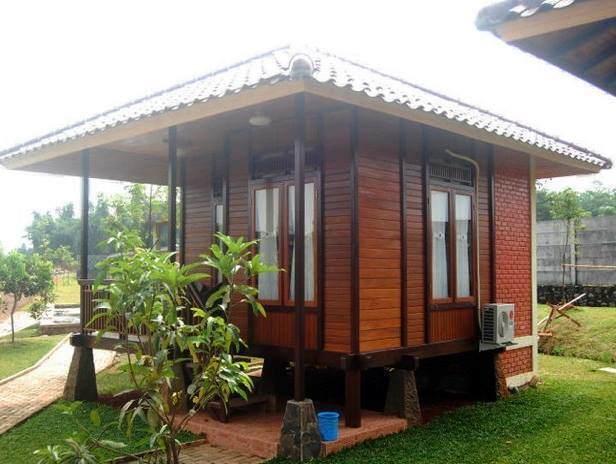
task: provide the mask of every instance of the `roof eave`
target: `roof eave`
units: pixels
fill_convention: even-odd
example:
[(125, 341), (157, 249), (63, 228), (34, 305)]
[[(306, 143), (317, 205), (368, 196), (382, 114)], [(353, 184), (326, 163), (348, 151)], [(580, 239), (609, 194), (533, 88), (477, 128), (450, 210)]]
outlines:
[(480, 30), (489, 30), (502, 40), (508, 43), (514, 42), (556, 31), (592, 23), (616, 16), (616, 3), (611, 0), (586, 0), (582, 2), (577, 2), (564, 8), (542, 10), (531, 16), (505, 20), (494, 24), (483, 24), (478, 19), (477, 26)]
[(353, 104), (363, 108), (377, 111), (418, 123), (437, 128), (491, 144), (508, 148), (560, 164), (566, 165), (588, 173), (597, 173), (604, 169), (611, 169), (611, 161), (606, 160), (604, 165), (596, 164), (576, 159), (542, 148), (493, 133), (488, 132), (472, 125), (421, 110), (416, 110), (398, 104), (394, 102), (387, 102), (347, 88), (341, 88), (331, 84), (325, 84), (310, 80), (307, 84), (307, 91), (313, 94)]
[(202, 119), (281, 98), (305, 91), (305, 80), (283, 80), (273, 84), (264, 84), (251, 88), (244, 89), (238, 92), (227, 94), (220, 98), (212, 98), (206, 101), (184, 106), (173, 110), (159, 113), (99, 131), (90, 133), (64, 142), (46, 145), (38, 149), (15, 155), (10, 155), (0, 158), (0, 164), (9, 169), (23, 169), (31, 165), (87, 149), (118, 141)]
[(282, 80), (274, 84), (264, 84), (235, 93), (228, 94), (221, 98), (215, 98), (133, 121), (60, 143), (52, 144), (18, 155), (0, 158), (0, 164), (9, 169), (26, 169), (30, 166), (62, 156), (155, 131), (251, 106), (298, 93), (305, 92), (380, 112), (441, 129), (484, 142), (508, 148), (573, 168), (585, 173), (595, 173), (612, 165), (606, 160), (604, 166), (572, 158), (543, 148), (489, 132), (469, 124), (418, 109), (415, 110), (395, 102), (388, 102), (348, 88), (342, 88), (330, 83), (322, 83), (310, 78), (299, 80)]

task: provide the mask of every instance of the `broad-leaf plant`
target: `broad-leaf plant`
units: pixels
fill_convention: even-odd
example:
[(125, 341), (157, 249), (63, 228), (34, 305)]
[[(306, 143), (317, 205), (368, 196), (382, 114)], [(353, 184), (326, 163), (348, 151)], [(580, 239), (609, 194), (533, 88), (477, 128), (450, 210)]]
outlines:
[[(265, 316), (265, 311), (258, 299), (258, 290), (250, 285), (261, 273), (280, 271), (275, 267), (263, 263), (258, 254), (253, 254), (256, 242), (217, 234), (216, 241), (197, 264), (181, 265), (176, 262), (175, 254), (146, 248), (136, 234), (121, 232), (107, 241), (117, 252), (99, 265), (101, 272), (93, 290), (103, 297), (98, 300), (97, 313), (90, 323), (103, 318), (106, 328), (98, 333), (98, 338), (109, 332), (129, 333), (121, 342), (121, 349), (127, 353), (127, 363), (122, 367), (129, 375), (135, 388), (141, 392), (140, 397), (125, 404), (121, 410), (119, 422), (130, 438), (134, 421), (143, 421), (151, 430), (150, 449), (162, 453), (160, 462), (178, 464), (181, 447), (177, 437), (185, 428), (189, 419), (215, 399), (226, 405), (234, 394), (245, 399), (254, 387), (246, 364), (235, 357), (245, 345), (237, 326), (230, 321), (235, 308), (248, 305), (256, 315)], [(222, 278), (201, 307), (191, 297), (191, 285), (210, 278), (203, 270), (213, 271)], [(96, 440), (89, 440), (92, 447), (100, 445)], [(42, 462), (80, 462), (70, 461), (40, 461)], [(66, 443), (74, 448), (76, 444)]]

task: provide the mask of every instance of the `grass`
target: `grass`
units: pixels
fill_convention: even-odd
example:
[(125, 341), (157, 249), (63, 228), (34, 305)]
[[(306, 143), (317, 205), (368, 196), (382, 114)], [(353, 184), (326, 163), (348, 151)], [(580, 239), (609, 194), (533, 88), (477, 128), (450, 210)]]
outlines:
[[(565, 318), (560, 318), (552, 324), (553, 337), (543, 337), (540, 342), (540, 349), (542, 353), (563, 356), (571, 356), (581, 358), (592, 359), (610, 363), (616, 362), (616, 308), (601, 308), (581, 307), (577, 309), (571, 310), (566, 313), (582, 324), (580, 328)], [(548, 306), (539, 304), (539, 320), (548, 315)]]
[[(597, 371), (603, 364), (595, 361), (541, 355), (540, 364), (544, 383), (537, 388), (524, 391), (507, 399), (491, 404), (476, 404), (442, 416), (425, 426), (408, 430), (402, 433), (367, 442), (319, 461), (331, 464), (374, 463), (399, 463), (428, 464), (445, 463), (468, 464), (588, 464), (616, 462), (616, 400), (616, 376)], [(270, 462), (280, 464), (286, 462), (278, 459)]]
[(55, 288), (55, 304), (64, 304), (79, 305), (80, 299), (80, 288), (75, 274), (72, 273), (66, 276), (58, 276), (54, 278)]
[[(51, 444), (60, 444), (64, 439), (69, 438), (77, 428), (74, 417), (63, 414), (60, 405), (67, 404), (63, 402), (58, 402), (46, 408), (33, 416), (25, 422), (0, 436), (0, 461), (15, 464), (27, 464), (36, 463), (36, 458), (32, 453), (37, 449), (43, 448)], [(77, 415), (80, 423), (85, 425), (92, 431), (96, 430), (89, 420), (90, 411), (97, 408), (103, 424), (118, 420), (119, 410), (107, 406), (85, 403)], [(147, 450), (149, 437), (147, 430), (137, 419), (133, 431), (133, 439), (125, 451), (131, 453)], [(125, 433), (116, 427), (112, 427), (107, 431), (106, 439), (127, 443)], [(180, 441), (190, 441), (197, 437), (189, 433), (183, 433)], [(99, 452), (99, 457), (103, 459), (114, 457), (110, 452)]]
[(10, 376), (24, 369), (33, 365), (54, 347), (58, 343), (65, 337), (65, 335), (43, 336), (39, 334), (38, 327), (32, 327), (20, 331), (16, 333), (16, 339), (13, 345), (10, 340), (10, 335), (0, 338), (0, 380)]
[(134, 389), (134, 385), (131, 380), (129, 374), (120, 370), (119, 366), (126, 361), (126, 357), (124, 354), (118, 362), (114, 363), (113, 365), (97, 374), (97, 390), (100, 395), (114, 395), (121, 392)]

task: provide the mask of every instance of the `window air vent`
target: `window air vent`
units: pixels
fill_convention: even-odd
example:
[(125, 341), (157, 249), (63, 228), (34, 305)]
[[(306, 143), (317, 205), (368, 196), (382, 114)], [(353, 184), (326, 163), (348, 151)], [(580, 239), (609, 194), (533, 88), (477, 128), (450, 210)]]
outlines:
[(439, 181), (461, 185), (469, 186), (473, 186), (473, 168), (469, 165), (459, 165), (431, 164), (429, 169), (431, 178)]
[[(252, 157), (252, 178), (257, 179), (275, 177), (291, 176), (294, 172), (294, 153), (292, 149), (280, 152), (254, 154)], [(307, 148), (306, 151), (305, 165), (306, 171), (313, 171), (317, 169), (318, 163), (317, 151), (313, 149)]]

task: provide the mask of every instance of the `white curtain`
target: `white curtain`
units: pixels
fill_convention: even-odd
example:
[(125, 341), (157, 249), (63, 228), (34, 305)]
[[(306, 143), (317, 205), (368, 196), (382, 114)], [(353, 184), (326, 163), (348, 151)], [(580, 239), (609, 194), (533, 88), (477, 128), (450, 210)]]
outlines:
[[(264, 263), (279, 266), (279, 252), (278, 248), (279, 224), (279, 188), (273, 188), (271, 189), (263, 189), (255, 191), (255, 225), (257, 238), (259, 239), (259, 253)], [(279, 297), (279, 282), (278, 273), (264, 273), (259, 276), (258, 281), (259, 297), (264, 300), (277, 300)]]
[(467, 195), (456, 195), (455, 207), (456, 225), (456, 255), (457, 277), (457, 297), (466, 297), (470, 296), (471, 292), (470, 286), (471, 282), (470, 276), (471, 272), (471, 226), (471, 197)]
[(431, 191), (431, 212), (432, 234), (432, 287), (433, 299), (444, 298), (449, 297), (448, 276), (448, 233), (449, 211), (449, 195), (447, 192), (435, 191)]
[[(305, 238), (305, 271), (304, 284), (305, 288), (304, 295), (306, 301), (315, 301), (315, 267), (314, 256), (316, 236), (315, 214), (314, 213), (315, 206), (314, 183), (307, 183), (305, 186)], [(294, 301), (295, 295), (294, 277), (295, 273), (295, 247), (294, 243), (295, 221), (294, 186), (289, 186), (288, 206), (289, 236), (291, 263), (291, 271), (289, 277), (289, 298)]]

